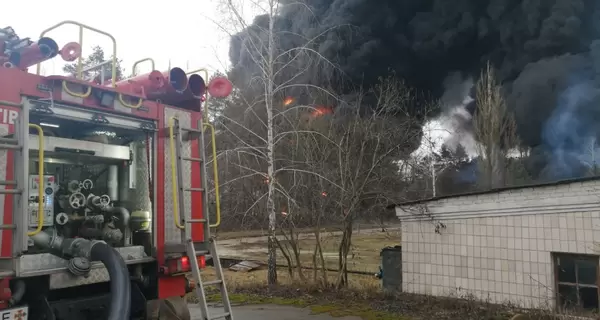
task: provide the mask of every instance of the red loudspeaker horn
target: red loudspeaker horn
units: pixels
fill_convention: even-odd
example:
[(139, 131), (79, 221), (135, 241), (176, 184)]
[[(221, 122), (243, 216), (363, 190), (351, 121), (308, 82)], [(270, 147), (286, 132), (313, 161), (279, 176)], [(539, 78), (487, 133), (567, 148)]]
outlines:
[(80, 44), (76, 42), (70, 42), (66, 44), (65, 44), (61, 50), (60, 51), (61, 58), (65, 61), (70, 62), (74, 61), (80, 57), (81, 55), (82, 50)]
[(20, 62), (16, 65), (21, 69), (25, 69), (36, 64), (43, 62), (55, 57), (58, 53), (59, 49), (57, 44), (52, 38), (43, 37), (36, 42), (27, 47), (20, 49), (19, 52), (21, 56)]
[(209, 82), (208, 87), (208, 93), (212, 96), (218, 98), (224, 98), (230, 95), (232, 91), (233, 87), (232, 83), (228, 79), (224, 77), (216, 77)]

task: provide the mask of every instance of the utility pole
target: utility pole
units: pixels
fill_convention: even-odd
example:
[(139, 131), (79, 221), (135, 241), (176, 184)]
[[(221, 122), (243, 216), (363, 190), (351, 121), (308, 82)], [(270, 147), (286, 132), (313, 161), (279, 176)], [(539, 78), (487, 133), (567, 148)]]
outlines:
[(430, 162), (430, 166), (432, 181), (432, 197), (436, 197), (436, 179), (435, 164), (436, 164), (435, 160), (433, 160)]

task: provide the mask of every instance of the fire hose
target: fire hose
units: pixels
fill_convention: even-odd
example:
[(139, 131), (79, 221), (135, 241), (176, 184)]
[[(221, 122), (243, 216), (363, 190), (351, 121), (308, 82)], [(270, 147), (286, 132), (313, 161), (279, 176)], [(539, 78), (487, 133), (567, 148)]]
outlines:
[(58, 235), (54, 229), (48, 229), (30, 237), (37, 246), (48, 249), (55, 255), (65, 259), (78, 258), (83, 258), (92, 261), (99, 261), (103, 263), (107, 270), (110, 278), (111, 298), (108, 320), (122, 320), (129, 319), (131, 304), (131, 286), (129, 276), (129, 272), (124, 261), (117, 251), (102, 241), (90, 240), (79, 238), (64, 238)]

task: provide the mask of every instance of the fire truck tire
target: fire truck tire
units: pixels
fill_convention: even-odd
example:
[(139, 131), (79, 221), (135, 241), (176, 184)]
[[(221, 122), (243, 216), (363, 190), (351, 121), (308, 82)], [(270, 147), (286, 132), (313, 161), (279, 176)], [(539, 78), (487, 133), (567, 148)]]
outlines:
[(191, 316), (190, 311), (187, 304), (183, 298), (179, 297), (172, 297), (165, 299), (148, 301), (147, 305), (146, 320), (191, 320)]

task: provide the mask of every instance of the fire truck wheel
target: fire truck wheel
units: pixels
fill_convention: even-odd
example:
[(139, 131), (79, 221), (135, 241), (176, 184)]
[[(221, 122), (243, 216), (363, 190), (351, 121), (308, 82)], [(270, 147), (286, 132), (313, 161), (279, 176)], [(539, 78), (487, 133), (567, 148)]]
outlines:
[(187, 304), (183, 298), (179, 297), (172, 297), (165, 299), (148, 301), (147, 305), (146, 320), (191, 320), (191, 315)]

